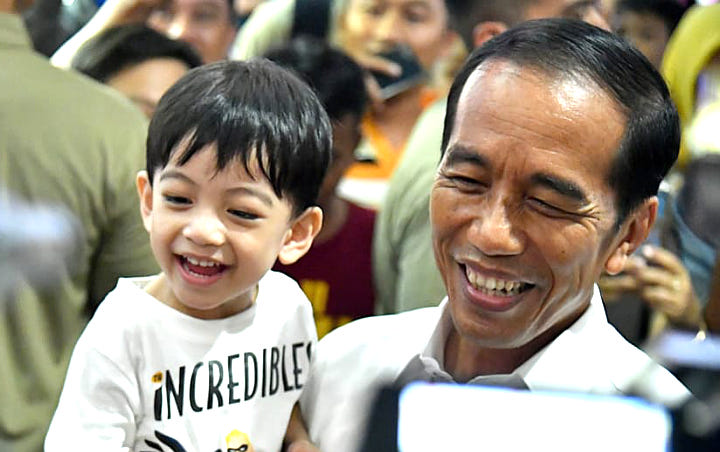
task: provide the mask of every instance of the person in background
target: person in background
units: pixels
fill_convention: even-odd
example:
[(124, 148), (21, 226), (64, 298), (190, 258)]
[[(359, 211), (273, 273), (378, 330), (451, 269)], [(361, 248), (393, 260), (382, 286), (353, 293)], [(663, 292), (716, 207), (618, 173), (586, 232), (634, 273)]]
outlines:
[(677, 0), (620, 0), (616, 5), (614, 14), (611, 20), (611, 25), (614, 32), (628, 40), (640, 50), (656, 68), (660, 68), (666, 45), (675, 28), (686, 10)]
[[(680, 173), (693, 157), (694, 153), (703, 153), (706, 149), (693, 149), (688, 141), (690, 126), (704, 108), (720, 100), (720, 2), (706, 6), (696, 5), (687, 10), (668, 42), (662, 64), (661, 71), (667, 83), (679, 112), (683, 131), (683, 140), (676, 170)], [(713, 124), (712, 129), (718, 130)]]
[(65, 68), (69, 67), (76, 52), (89, 39), (107, 29), (119, 25), (143, 23), (173, 39), (178, 39), (189, 43), (205, 63), (227, 59), (228, 52), (237, 32), (236, 15), (232, 6), (232, 0), (107, 0), (84, 26), (55, 52), (51, 59), (53, 65)]
[(375, 212), (338, 197), (336, 191), (337, 184), (354, 160), (354, 150), (360, 140), (360, 122), (368, 105), (363, 71), (351, 58), (320, 39), (308, 37), (298, 37), (283, 47), (268, 52), (265, 57), (295, 72), (314, 89), (330, 118), (333, 129), (333, 157), (318, 197), (318, 205), (323, 209), (323, 227), (307, 254), (292, 265), (275, 264), (274, 269), (284, 272), (298, 281), (312, 303), (319, 337), (323, 336), (332, 329), (357, 318), (374, 314), (374, 296), (371, 265), (371, 249)]
[[(389, 98), (383, 97), (375, 78), (368, 75), (367, 84), (371, 105), (362, 121), (363, 140), (356, 151), (358, 160), (339, 184), (338, 191), (341, 197), (371, 208), (378, 208), (385, 194), (388, 180), (405, 148), (407, 139), (418, 117), (435, 98), (443, 96), (448, 83), (442, 76), (435, 78), (434, 74), (453, 71), (446, 67), (449, 60), (457, 59), (454, 52), (466, 53), (457, 36), (449, 27), (447, 11), (443, 0), (335, 0), (329, 2), (324, 36), (329, 42), (339, 47), (365, 69), (391, 78), (401, 76), (401, 64), (379, 55), (384, 52), (401, 49), (415, 60), (420, 70), (419, 75)], [(258, 7), (241, 30), (232, 53), (233, 58), (246, 59), (264, 52), (289, 40), (293, 35), (299, 10), (311, 3), (300, 0), (273, 0)]]
[[(0, 450), (11, 452), (36, 452), (40, 449), (58, 399), (73, 347), (93, 312), (120, 277), (147, 274), (157, 271), (146, 234), (143, 230), (133, 183), (135, 175), (143, 166), (147, 119), (123, 96), (84, 76), (52, 67), (44, 56), (34, 52), (19, 14), (29, 2), (0, 0), (0, 117), (0, 191), (13, 193), (21, 202), (64, 206), (82, 226), (83, 235), (78, 244), (74, 273), (57, 267), (58, 278), (49, 288), (24, 281), (11, 293), (2, 293), (0, 307)], [(34, 258), (42, 260), (46, 254), (41, 250)], [(2, 236), (2, 241), (14, 241), (13, 237)]]
[[(376, 311), (382, 313), (393, 313), (432, 305), (446, 293), (433, 257), (428, 205), (431, 188), (440, 157), (441, 127), (445, 113), (444, 97), (428, 108), (418, 120), (407, 143), (405, 152), (390, 182), (386, 198), (379, 210), (373, 244), (373, 266), (377, 298)], [(556, 17), (578, 18), (595, 25), (608, 28), (593, 2), (560, 0), (486, 0), (482, 1), (464, 0), (446, 0), (456, 31), (462, 38), (468, 48), (477, 47), (516, 24), (533, 18)]]
[(74, 57), (72, 63), (72, 68), (118, 90), (131, 100), (150, 118), (163, 94), (181, 77), (189, 70), (202, 64), (200, 58), (189, 45), (181, 41), (173, 40), (143, 24), (134, 24), (115, 27), (106, 30), (86, 42)]
[(680, 137), (678, 116), (662, 77), (637, 49), (618, 36), (578, 20), (546, 19), (525, 22), (491, 39), (471, 54), (450, 89), (442, 143), (443, 156), (432, 188), (430, 203), (433, 249), (448, 295), (438, 306), (391, 315), (361, 319), (332, 331), (319, 342), (310, 377), (300, 401), (312, 440), (322, 450), (353, 450), (361, 442), (374, 393), (385, 384), (403, 385), (413, 381), (452, 382), (581, 393), (635, 396), (670, 407), (680, 406), (692, 397), (687, 388), (646, 354), (629, 344), (607, 321), (596, 282), (603, 271), (618, 273), (631, 253), (644, 241), (657, 215), (657, 188), (677, 157)]
[(148, 128), (146, 169), (137, 174), (137, 188), (143, 221), (161, 274), (121, 280), (97, 311), (75, 346), (60, 400), (45, 442), (46, 452), (65, 452), (70, 444), (81, 444), (84, 450), (162, 450), (160, 444), (177, 451), (243, 450), (236, 440), (245, 440), (245, 450), (276, 451), (294, 444), (298, 451), (316, 451), (309, 442), (296, 405), (308, 373), (316, 336), (310, 303), (291, 278), (269, 270), (277, 259), (289, 265), (307, 252), (322, 224), (322, 210), (314, 203), (331, 157), (331, 129), (326, 113), (309, 87), (291, 73), (266, 60), (248, 62), (217, 62), (191, 70), (164, 95)]

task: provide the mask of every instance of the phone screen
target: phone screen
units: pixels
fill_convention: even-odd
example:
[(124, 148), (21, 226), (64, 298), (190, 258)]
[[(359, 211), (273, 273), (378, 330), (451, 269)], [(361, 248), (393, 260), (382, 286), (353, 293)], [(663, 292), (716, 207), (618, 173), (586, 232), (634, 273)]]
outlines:
[(381, 89), (381, 95), (383, 99), (389, 99), (411, 88), (423, 84), (426, 80), (428, 76), (409, 47), (399, 46), (390, 51), (382, 53), (378, 55), (394, 62), (400, 66), (402, 71), (400, 76), (396, 77), (377, 71), (370, 71)]

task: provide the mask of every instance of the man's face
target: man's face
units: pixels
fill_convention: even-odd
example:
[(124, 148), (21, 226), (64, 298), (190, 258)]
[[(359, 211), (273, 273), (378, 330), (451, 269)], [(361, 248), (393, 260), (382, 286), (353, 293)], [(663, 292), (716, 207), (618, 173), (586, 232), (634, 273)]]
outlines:
[(365, 48), (368, 53), (379, 53), (401, 44), (408, 45), (424, 67), (429, 68), (442, 54), (451, 42), (452, 35), (449, 30), (447, 11), (443, 0), (349, 0), (343, 22), (343, 36), (348, 46)]
[(154, 58), (126, 67), (108, 79), (106, 83), (124, 94), (130, 99), (145, 113), (148, 118), (152, 117), (159, 100), (166, 91), (190, 69), (183, 61), (172, 58)]
[(332, 128), (333, 138), (332, 160), (329, 166), (318, 195), (318, 202), (320, 206), (327, 206), (331, 198), (335, 195), (335, 191), (339, 182), (347, 170), (355, 161), (354, 151), (358, 145), (361, 139), (360, 124), (360, 117), (351, 113), (347, 113), (338, 120), (333, 122)]
[(610, 29), (601, 11), (600, 2), (592, 0), (537, 0), (529, 4), (522, 19), (527, 20), (556, 17), (563, 18), (572, 18), (579, 19), (596, 26), (608, 30)]
[(222, 60), (227, 57), (229, 47), (233, 41), (237, 30), (233, 23), (229, 4), (227, 0), (166, 0), (161, 7), (152, 13), (148, 20), (148, 25), (174, 39), (180, 39), (192, 45), (205, 63)]
[(615, 227), (614, 194), (607, 182), (607, 174), (625, 129), (625, 117), (607, 95), (591, 83), (550, 78), (535, 71), (502, 61), (488, 61), (469, 78), (459, 99), (454, 127), (433, 187), (430, 206), (435, 256), (447, 290), (451, 315), (459, 340), (490, 348), (517, 348), (566, 328), (579, 317), (589, 304), (594, 284), (621, 241)]

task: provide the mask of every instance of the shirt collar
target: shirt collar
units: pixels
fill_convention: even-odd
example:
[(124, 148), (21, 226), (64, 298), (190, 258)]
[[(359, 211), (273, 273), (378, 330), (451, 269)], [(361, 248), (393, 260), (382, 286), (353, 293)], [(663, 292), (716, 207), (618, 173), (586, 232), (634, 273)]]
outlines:
[[(586, 390), (593, 380), (586, 375), (591, 370), (568, 358), (583, 355), (583, 341), (578, 340), (594, 330), (603, 328), (607, 323), (603, 304), (598, 287), (595, 285), (590, 305), (577, 321), (546, 346), (515, 370), (512, 374), (502, 375), (478, 376), (467, 382), (473, 384), (504, 384), (515, 387), (523, 384), (530, 389), (551, 389), (556, 388)], [(437, 324), (423, 352), (413, 358), (399, 375), (395, 383), (404, 384), (414, 380), (454, 381), (444, 368), (444, 347), (452, 325), (447, 296), (439, 306), (441, 313)]]
[(32, 44), (21, 17), (20, 15), (7, 13), (0, 13), (0, 47), (15, 47), (31, 49), (32, 48)]

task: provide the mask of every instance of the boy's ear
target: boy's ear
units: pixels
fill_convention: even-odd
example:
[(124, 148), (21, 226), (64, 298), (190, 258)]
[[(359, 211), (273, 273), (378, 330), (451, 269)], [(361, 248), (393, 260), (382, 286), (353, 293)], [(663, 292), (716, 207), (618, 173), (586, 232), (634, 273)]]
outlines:
[(149, 179), (147, 171), (143, 170), (138, 172), (136, 179), (136, 185), (140, 202), (140, 209), (144, 226), (147, 231), (150, 232), (151, 222), (151, 216), (153, 204), (153, 191)]
[(645, 201), (631, 213), (620, 228), (620, 234), (621, 240), (615, 246), (605, 263), (605, 269), (608, 274), (614, 275), (620, 273), (623, 269), (627, 259), (646, 239), (656, 220), (658, 207), (658, 200), (655, 195)]
[(308, 208), (299, 216), (295, 219), (285, 238), (283, 245), (278, 255), (278, 260), (285, 265), (289, 265), (295, 262), (303, 256), (310, 248), (314, 239), (317, 235), (322, 227), (323, 215), (322, 210), (316, 206)]

